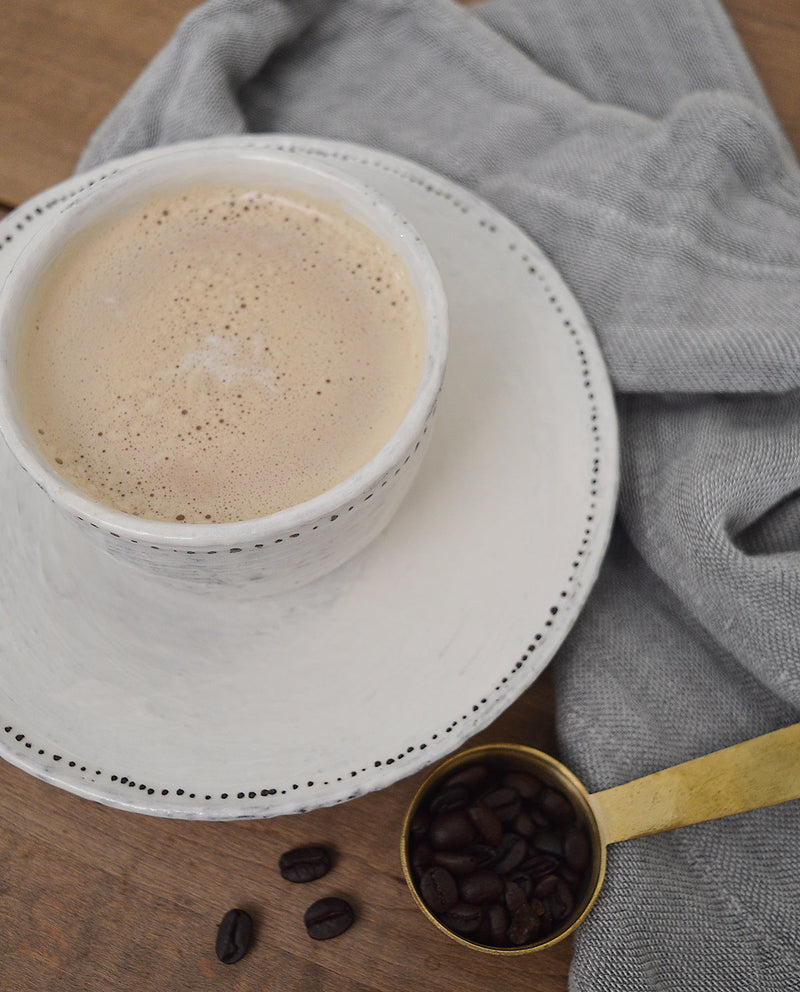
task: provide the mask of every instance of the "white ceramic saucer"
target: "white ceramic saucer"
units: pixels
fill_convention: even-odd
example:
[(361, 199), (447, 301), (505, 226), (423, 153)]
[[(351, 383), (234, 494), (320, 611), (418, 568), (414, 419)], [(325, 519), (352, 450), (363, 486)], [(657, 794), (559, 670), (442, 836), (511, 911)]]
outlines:
[[(618, 479), (618, 438), (613, 396), (596, 340), (574, 298), (548, 260), (523, 232), (469, 192), (409, 161), (367, 148), (310, 138), (249, 135), (243, 144), (294, 149), (320, 158), (375, 186), (401, 209), (422, 234), (440, 267), (451, 310), (451, 355), (431, 447), (414, 488), (385, 533), (350, 564), (298, 592), (277, 597), (182, 590), (105, 557), (56, 513), (3, 447), (0, 454), (0, 538), (5, 556), (0, 582), (0, 755), (45, 781), (96, 801), (142, 813), (203, 820), (266, 817), (334, 804), (383, 787), (440, 759), (500, 715), (544, 669), (575, 620), (595, 580), (612, 526)], [(116, 166), (112, 164), (45, 191), (0, 223), (0, 276), (54, 205)]]

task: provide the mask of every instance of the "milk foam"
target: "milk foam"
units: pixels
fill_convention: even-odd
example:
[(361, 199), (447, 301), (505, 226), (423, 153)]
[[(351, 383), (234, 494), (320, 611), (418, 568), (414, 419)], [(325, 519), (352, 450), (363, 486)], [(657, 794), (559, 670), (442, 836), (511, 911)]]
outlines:
[(23, 414), (44, 455), (69, 482), (105, 504), (149, 519), (208, 523), (250, 519), (305, 501), (348, 477), (375, 454), (399, 425), (419, 383), (424, 351), (424, 328), (420, 309), (402, 262), (382, 240), (336, 207), (296, 193), (200, 183), (181, 192), (158, 195), (138, 209), (74, 239), (48, 273), (21, 335), (17, 376)]

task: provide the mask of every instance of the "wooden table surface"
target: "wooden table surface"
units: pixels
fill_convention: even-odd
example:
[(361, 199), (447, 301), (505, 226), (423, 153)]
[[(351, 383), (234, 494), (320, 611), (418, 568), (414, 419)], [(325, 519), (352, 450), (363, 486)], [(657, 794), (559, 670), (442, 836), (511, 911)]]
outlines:
[[(203, 823), (162, 820), (113, 810), (57, 790), (0, 761), (0, 988), (5, 992), (220, 989), (325, 992), (461, 990), (564, 992), (571, 953), (569, 942), (541, 954), (503, 962), (462, 949), (431, 928), (412, 903), (401, 876), (396, 842), (404, 811), (422, 774), (345, 805), (303, 815), (255, 822)], [(68, 175), (91, 132), (170, 35), (195, 0), (4, 0), (0, 51), (0, 214)], [(795, 150), (800, 149), (800, 0), (724, 0)], [(477, 740), (518, 740), (551, 751), (555, 749), (553, 685), (547, 672)], [(358, 911), (358, 924), (340, 939), (317, 943), (306, 938), (301, 915), (311, 900), (330, 891), (348, 895)], [(311, 841), (330, 842), (337, 852), (336, 870), (325, 881), (292, 887), (277, 875), (277, 858), (288, 847)], [(214, 941), (218, 919), (233, 905), (250, 909), (256, 921), (256, 938), (250, 954), (236, 966), (224, 966), (215, 958)]]

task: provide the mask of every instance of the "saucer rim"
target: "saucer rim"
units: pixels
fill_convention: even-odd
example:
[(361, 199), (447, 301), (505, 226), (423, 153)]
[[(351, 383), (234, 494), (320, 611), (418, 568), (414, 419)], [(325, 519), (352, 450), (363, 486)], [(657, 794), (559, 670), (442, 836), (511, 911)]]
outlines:
[[(521, 675), (505, 695), (485, 708), (479, 718), (448, 728), (449, 738), (421, 757), (422, 745), (415, 756), (403, 755), (384, 761), (378, 782), (368, 776), (349, 783), (342, 778), (320, 799), (319, 794), (310, 801), (300, 796), (279, 803), (269, 796), (239, 795), (241, 802), (234, 810), (228, 802), (187, 804), (133, 793), (116, 784), (96, 782), (90, 775), (83, 778), (69, 774), (60, 755), (33, 756), (9, 725), (0, 726), (0, 755), (30, 774), (66, 790), (113, 807), (141, 813), (185, 819), (227, 820), (270, 817), (337, 804), (389, 785), (445, 757), (486, 726), (517, 699), (549, 663), (582, 610), (599, 571), (610, 538), (619, 483), (619, 441), (613, 392), (595, 335), (576, 300), (553, 265), (529, 237), (520, 231), (519, 240), (535, 257), (536, 265), (546, 273), (551, 287), (556, 287), (573, 314), (580, 317), (580, 338), (591, 355), (593, 388), (604, 419), (602, 492), (598, 498), (591, 538), (581, 553), (580, 587), (567, 607), (547, 621), (547, 636), (534, 662), (525, 655), (517, 665)], [(297, 135), (243, 135), (239, 140), (310, 154), (336, 156), (338, 166), (351, 160), (393, 172), (421, 186), (447, 194), (469, 210), (479, 212), (482, 224), (498, 223), (517, 230), (517, 226), (476, 195), (414, 162), (388, 152), (350, 143)], [(60, 183), (21, 206), (0, 223), (0, 233), (9, 232), (20, 217), (31, 218), (78, 191), (79, 185), (123, 162), (164, 151), (158, 148), (136, 153)], [(206, 145), (231, 140), (223, 138), (203, 141)]]

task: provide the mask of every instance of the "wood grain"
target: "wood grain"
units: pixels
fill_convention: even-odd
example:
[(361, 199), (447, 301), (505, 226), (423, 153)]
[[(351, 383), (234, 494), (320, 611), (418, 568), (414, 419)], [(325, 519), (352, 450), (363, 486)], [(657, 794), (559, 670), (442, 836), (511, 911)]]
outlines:
[(0, 203), (13, 206), (70, 175), (77, 158), (92, 132), (156, 52), (166, 43), (182, 16), (197, 4), (194, 0), (135, 0), (122, 4), (117, 0), (10, 0), (4, 3), (0, 42), (0, 118), (4, 130), (0, 154)]
[(726, 0), (725, 6), (732, 22), (740, 37), (784, 130), (798, 155), (800, 155), (800, 0)]
[[(534, 957), (503, 961), (465, 950), (436, 931), (415, 908), (401, 875), (398, 829), (423, 772), (386, 789), (338, 807), (264, 821), (201, 823), (153, 819), (110, 809), (62, 792), (2, 763), (0, 771), (0, 971), (6, 989), (105, 992), (110, 989), (217, 989), (223, 980), (230, 989), (360, 992), (367, 990), (402, 990), (477, 989), (530, 990), (532, 974), (542, 992), (565, 990), (570, 951), (568, 942)], [(516, 740), (554, 751), (551, 678), (548, 674), (475, 741)], [(307, 937), (302, 921), (303, 911), (314, 900), (329, 893), (350, 899), (359, 917), (353, 928), (337, 940), (317, 944)], [(334, 870), (325, 878), (306, 885), (292, 885), (281, 878), (276, 867), (282, 851), (310, 841), (331, 844), (336, 852)], [(221, 965), (214, 955), (215, 928), (225, 911), (235, 905), (249, 910), (256, 921), (256, 938), (250, 954), (234, 967)]]
[[(256, 822), (208, 824), (154, 819), (112, 810), (52, 788), (0, 761), (0, 989), (18, 992), (108, 992), (112, 990), (270, 990), (274, 992), (433, 992), (455, 990), (565, 992), (571, 949), (568, 942), (534, 956), (507, 961), (466, 951), (434, 930), (414, 907), (400, 873), (398, 846), (402, 817), (422, 774), (345, 805), (303, 815)], [(67, 176), (91, 133), (169, 36), (193, 0), (7, 0), (0, 33), (0, 204), (10, 208)], [(800, 152), (800, 0), (726, 0), (726, 5), (792, 143)], [(548, 672), (477, 740), (518, 740), (554, 752), (554, 702), (551, 677)], [(302, 925), (303, 909), (322, 894), (341, 894), (352, 900), (359, 916), (354, 928), (336, 941), (310, 942)], [(279, 878), (276, 861), (283, 850), (313, 840), (335, 845), (336, 867), (326, 879), (295, 887)], [(220, 965), (214, 954), (215, 925), (234, 904), (251, 910), (257, 924), (252, 952), (236, 966)]]

